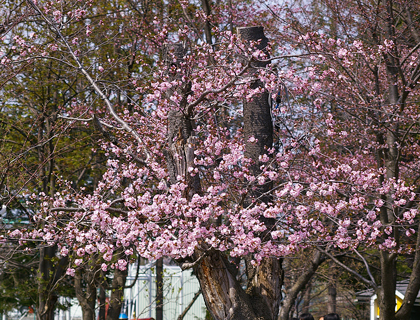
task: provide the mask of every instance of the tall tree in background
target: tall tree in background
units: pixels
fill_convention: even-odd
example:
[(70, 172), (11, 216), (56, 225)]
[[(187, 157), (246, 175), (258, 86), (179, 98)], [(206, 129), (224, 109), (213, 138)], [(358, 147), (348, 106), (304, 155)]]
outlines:
[[(289, 22), (288, 30), (295, 34), (296, 44), (311, 56), (311, 61), (306, 64), (314, 104), (326, 118), (327, 136), (318, 136), (331, 160), (337, 162), (337, 167), (322, 161), (316, 166), (325, 168), (330, 180), (337, 180), (339, 163), (349, 165), (347, 177), (342, 177), (353, 186), (346, 192), (342, 188), (336, 196), (336, 207), (331, 213), (335, 218), (337, 207), (347, 210), (348, 229), (352, 223), (364, 224), (357, 213), (364, 212), (377, 220), (376, 224), (380, 227), (377, 240), (381, 274), (375, 274), (367, 264), (368, 258), (362, 256), (366, 242), (366, 227), (356, 232), (359, 238), (353, 249), (355, 254), (367, 263), (364, 275), (355, 275), (376, 291), (379, 298), (381, 319), (408, 319), (411, 308), (419, 289), (418, 272), (418, 255), (415, 251), (410, 264), (412, 272), (407, 293), (402, 307), (395, 313), (395, 289), (397, 278), (397, 259), (400, 254), (417, 247), (418, 227), (417, 215), (418, 205), (418, 138), (417, 134), (419, 62), (416, 9), (420, 4), (415, 1), (385, 1), (376, 3), (368, 1), (348, 1), (346, 11), (338, 1), (316, 1), (309, 7), (298, 9), (286, 17)], [(344, 220), (331, 220), (341, 228)], [(370, 170), (372, 180), (365, 174)], [(353, 181), (352, 176), (358, 176), (358, 181)]]

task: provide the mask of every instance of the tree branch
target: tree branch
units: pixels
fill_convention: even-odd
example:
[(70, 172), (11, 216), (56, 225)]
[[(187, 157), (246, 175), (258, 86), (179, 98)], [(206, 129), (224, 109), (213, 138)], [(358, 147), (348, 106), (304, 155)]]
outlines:
[(96, 82), (85, 69), (80, 61), (61, 32), (54, 23), (49, 20), (32, 0), (26, 0), (41, 16), (47, 24), (51, 26), (62, 40), (69, 51), (72, 57), (77, 64), (79, 71), (84, 75), (95, 91), (102, 99), (105, 103), (108, 111), (117, 122), (121, 125), (124, 130), (133, 136), (139, 145), (143, 146), (143, 150), (146, 156), (146, 162), (151, 158), (150, 153), (145, 149), (145, 145), (142, 140), (139, 134), (132, 128), (122, 119), (118, 115), (113, 107), (111, 103), (105, 94), (99, 87)]
[(360, 274), (353, 270), (349, 267), (344, 264), (335, 258), (333, 255), (319, 247), (318, 246), (318, 250), (319, 250), (326, 255), (331, 259), (338, 265), (359, 279), (364, 283), (368, 285), (374, 289), (375, 291), (378, 288), (375, 282), (373, 282), (367, 279)]
[(183, 319), (190, 309), (195, 302), (198, 298), (202, 292), (201, 289), (197, 292), (196, 292), (193, 298), (188, 305), (184, 310), (178, 317), (177, 320), (183, 320)]

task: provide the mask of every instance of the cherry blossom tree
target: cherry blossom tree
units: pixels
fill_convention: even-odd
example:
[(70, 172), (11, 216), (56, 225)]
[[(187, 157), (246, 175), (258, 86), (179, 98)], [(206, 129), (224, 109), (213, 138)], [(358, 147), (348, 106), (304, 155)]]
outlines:
[[(318, 200), (314, 204), (316, 209), (326, 213), (330, 217), (330, 234), (325, 240), (335, 241), (338, 247), (351, 251), (367, 265), (364, 276), (355, 272), (355, 276), (375, 290), (379, 298), (382, 319), (406, 319), (419, 289), (418, 276), (417, 234), (418, 194), (417, 148), (418, 86), (418, 39), (415, 14), (418, 3), (410, 1), (386, 1), (378, 3), (363, 1), (348, 2), (348, 10), (342, 10), (335, 1), (316, 1), (312, 7), (291, 7), (286, 16), (280, 16), (273, 10), (277, 18), (289, 21), (287, 28), (298, 40), (294, 44), (309, 55), (308, 62), (302, 62), (308, 73), (308, 81), (311, 86), (310, 96), (317, 111), (313, 116), (320, 117), (313, 125), (312, 131), (319, 139), (320, 152), (310, 171), (322, 174), (318, 179), (329, 191), (321, 191), (312, 181), (310, 194), (315, 191), (332, 198)], [(411, 277), (406, 297), (400, 310), (395, 314), (395, 287), (397, 276), (397, 258), (408, 252), (412, 252)], [(378, 250), (381, 272), (375, 277), (362, 253), (373, 246)], [(344, 264), (330, 256), (337, 264), (346, 269)], [(347, 167), (345, 171), (341, 169), (343, 165)]]
[[(64, 104), (59, 114), (62, 119), (82, 124), (101, 134), (100, 147), (107, 158), (107, 169), (96, 186), (90, 190), (73, 186), (63, 179), (61, 188), (50, 194), (33, 194), (31, 202), (40, 204), (40, 208), (33, 216), (34, 226), (10, 231), (4, 239), (26, 245), (39, 241), (56, 250), (53, 254), (66, 262), (66, 274), (80, 280), (78, 272), (89, 265), (93, 255), (97, 260), (92, 270), (123, 272), (137, 255), (149, 259), (171, 257), (184, 268), (194, 268), (207, 306), (214, 319), (277, 319), (286, 319), (297, 294), (327, 257), (376, 291), (379, 297), (382, 319), (407, 319), (419, 289), (418, 224), (418, 83), (419, 74), (417, 22), (414, 11), (419, 5), (412, 1), (349, 1), (345, 10), (334, 1), (315, 1), (310, 4), (291, 2), (280, 6), (230, 1), (214, 6), (208, 1), (151, 4), (131, 1), (106, 4), (65, 1), (49, 2), (26, 0), (27, 10), (38, 18), (23, 29), (18, 24), (2, 36), (8, 50), (2, 51), (1, 64), (19, 80), (19, 66), (36, 61), (53, 61), (75, 77), (79, 95)], [(310, 264), (280, 305), (283, 274), (281, 259), (303, 250), (311, 251)], [(397, 259), (400, 254), (411, 254), (414, 258), (410, 283), (403, 305), (395, 316), (395, 291)], [(354, 255), (367, 266), (364, 274), (347, 267), (335, 254), (344, 252)], [(380, 255), (381, 276), (373, 275), (364, 253), (373, 250)], [(265, 25), (265, 36), (261, 27), (233, 28), (254, 22)], [(327, 11), (331, 20), (318, 23)]]
[[(2, 193), (1, 204), (4, 209), (1, 231), (3, 235), (11, 228), (18, 229), (30, 225), (35, 226), (32, 214), (39, 206), (39, 202), (35, 200), (29, 208), (22, 205), (31, 193), (53, 196), (59, 188), (59, 179), (64, 177), (71, 182), (71, 187), (77, 188), (83, 186), (88, 190), (95, 187), (103, 158), (96, 142), (99, 135), (94, 129), (81, 125), (77, 122), (61, 118), (66, 116), (63, 106), (74, 106), (75, 101), (91, 106), (95, 103), (78, 73), (64, 68), (65, 64), (59, 60), (60, 56), (52, 51), (48, 63), (37, 57), (35, 46), (25, 46), (25, 39), (41, 45), (35, 30), (42, 30), (43, 24), (30, 18), (36, 15), (32, 7), (23, 5), (19, 7), (6, 2), (2, 10), (10, 9), (11, 14), (1, 16), (8, 19), (8, 27), (2, 39), (2, 72), (5, 76), (1, 85), (1, 122), (2, 126), (1, 155), (1, 187)], [(67, 289), (73, 280), (65, 276), (67, 257), (56, 259), (57, 246), (33, 243), (24, 248), (17, 247), (18, 241), (10, 241), (1, 246), (1, 259), (2, 275), (6, 281), (6, 274), (16, 274), (16, 268), (26, 269), (26, 278), (14, 277), (23, 284), (16, 282), (15, 286), (20, 287), (26, 283), (28, 290), (17, 293), (27, 297), (36, 287), (37, 296), (17, 300), (38, 309), (37, 315), (44, 319), (53, 317), (58, 296), (74, 295), (74, 290)], [(14, 10), (18, 9), (26, 14), (12, 20)], [(42, 34), (48, 38), (48, 31)], [(20, 27), (25, 23), (25, 28)]]
[[(141, 146), (143, 142), (140, 136), (126, 121), (117, 115), (113, 104), (98, 83), (83, 65), (93, 63), (88, 57), (82, 55), (83, 50), (89, 50), (89, 46), (81, 47), (80, 42), (83, 35), (89, 37), (92, 33), (90, 24), (84, 24), (83, 20), (86, 16), (86, 9), (92, 4), (85, 4), (80, 8), (75, 9), (70, 6), (65, 6), (50, 4), (43, 6), (37, 3), (29, 2), (29, 8), (31, 12), (40, 18), (40, 23), (31, 25), (25, 29), (23, 33), (18, 31), (14, 36), (7, 34), (4, 39), (10, 51), (3, 51), (2, 64), (6, 67), (12, 67), (25, 62), (32, 63), (39, 60), (55, 61), (70, 68), (70, 72), (84, 76), (90, 84), (92, 89), (105, 101), (108, 112), (112, 115), (114, 123), (109, 124), (100, 119), (100, 114), (91, 111), (91, 106), (88, 110), (80, 98), (73, 99), (70, 103), (63, 103), (72, 107), (72, 111), (80, 118), (88, 114), (94, 114), (93, 118), (88, 118), (83, 122), (92, 121), (95, 127), (109, 141), (104, 141), (104, 147), (113, 153), (123, 146), (128, 144), (133, 137)], [(56, 245), (62, 248), (60, 252), (63, 261), (67, 261), (69, 254), (73, 249), (79, 257), (87, 253), (92, 254), (89, 245), (78, 248), (79, 246), (68, 246), (56, 243), (54, 237), (49, 239), (50, 233), (45, 231), (33, 231), (29, 239), (41, 236), (47, 243), (47, 247), (43, 248), (46, 252), (45, 258), (42, 259), (42, 265), (50, 265), (52, 260), (56, 253)], [(85, 197), (85, 190), (75, 196), (73, 188), (64, 189), (64, 195), (62, 196), (54, 192), (35, 195), (34, 200), (27, 204), (33, 206), (40, 202), (45, 209), (49, 208), (48, 199), (61, 199), (54, 204), (66, 204), (70, 202), (70, 198), (65, 201), (65, 197)], [(61, 218), (50, 225), (51, 226), (58, 222), (60, 227), (64, 224), (68, 224), (71, 229), (74, 219), (70, 219), (68, 212), (80, 211), (73, 208), (63, 208), (64, 216), (60, 208), (52, 208), (49, 212), (61, 212)], [(128, 150), (128, 160), (134, 159), (141, 165), (148, 164), (144, 159), (148, 160), (149, 154), (143, 147), (139, 150)], [(40, 297), (39, 316), (44, 316), (44, 310), (49, 310), (47, 314), (51, 314), (55, 301), (48, 298)], [(113, 128), (118, 123), (130, 136), (119, 136), (120, 142), (103, 127)], [(213, 93), (222, 92), (234, 85), (236, 80), (247, 71), (248, 67), (239, 63), (236, 68), (240, 67), (244, 70), (234, 79), (229, 79), (228, 83), (222, 83), (225, 88), (218, 89)], [(25, 229), (17, 229), (10, 233), (10, 239), (19, 238), (22, 244), (27, 243), (21, 236)], [(43, 229), (49, 224), (48, 220), (34, 218), (37, 225)], [(121, 82), (116, 91), (117, 95), (126, 94), (125, 101), (131, 101), (132, 97), (121, 89)], [(71, 121), (78, 120), (67, 111), (63, 111), (60, 116)], [(103, 63), (97, 66), (98, 61), (93, 61), (97, 69), (98, 74), (105, 73)], [(120, 259), (117, 264), (120, 270), (124, 270), (127, 263), (126, 259)], [(103, 257), (105, 261), (110, 261), (114, 254), (108, 250)], [(41, 27), (47, 29), (47, 33), (39, 37), (36, 31)], [(208, 55), (209, 47), (200, 48), (203, 58)], [(49, 277), (51, 267), (40, 271), (43, 276)], [(110, 242), (103, 243), (109, 249), (113, 249), (113, 240), (111, 236)], [(114, 207), (113, 214), (126, 214), (123, 210)], [(81, 259), (74, 259), (71, 263), (77, 266), (81, 266)], [(160, 31), (160, 37), (166, 38), (168, 30)], [(76, 274), (73, 268), (68, 268), (67, 273), (72, 276)], [(107, 194), (108, 185), (99, 185)], [(113, 204), (118, 204), (125, 200), (115, 199)], [(202, 100), (210, 93), (205, 93), (198, 99)], [(146, 140), (150, 143), (157, 137), (150, 137)], [(108, 59), (107, 63), (114, 64), (114, 59)], [(129, 255), (134, 253), (129, 249), (125, 252)], [(102, 270), (106, 270), (107, 266), (103, 263)], [(189, 18), (184, 6), (184, 14)], [(150, 121), (144, 117), (145, 124)], [(129, 57), (133, 66), (133, 57)], [(80, 278), (76, 277), (76, 282), (80, 282)], [(52, 38), (59, 37), (57, 42)], [(125, 46), (118, 44), (119, 49)], [(135, 78), (132, 84), (137, 85)], [(58, 284), (54, 280), (53, 287)], [(51, 183), (48, 188), (54, 188)], [(156, 252), (156, 256), (163, 253)], [(155, 24), (159, 23), (156, 17)], [(230, 52), (235, 48), (229, 48)], [(143, 107), (139, 111), (144, 112)], [(60, 278), (60, 274), (54, 278)], [(225, 35), (226, 40), (230, 37)], [(97, 251), (96, 247), (91, 250)], [(227, 50), (224, 45), (223, 50)], [(197, 100), (197, 105), (201, 102)], [(141, 156), (136, 156), (137, 152)], [(117, 246), (121, 245), (117, 241)], [(78, 30), (78, 24), (81, 25)], [(127, 178), (122, 176), (123, 180)]]

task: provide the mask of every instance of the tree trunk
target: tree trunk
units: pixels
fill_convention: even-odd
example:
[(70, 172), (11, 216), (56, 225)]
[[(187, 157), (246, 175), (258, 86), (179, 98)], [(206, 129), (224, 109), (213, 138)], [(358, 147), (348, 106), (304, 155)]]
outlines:
[(106, 316), (106, 293), (104, 288), (101, 284), (99, 291), (99, 309), (98, 320), (105, 320)]
[(395, 307), (396, 301), (395, 302), (396, 279), (396, 267), (395, 258), (389, 253), (385, 251), (380, 251), (381, 272), (382, 286), (378, 289), (379, 293), (378, 293), (380, 313), (380, 320), (395, 320)]
[(39, 300), (37, 316), (37, 320), (53, 320), (55, 304), (57, 300), (57, 296), (49, 292), (48, 284), (49, 280), (49, 274), (53, 270), (52, 266), (51, 259), (55, 254), (55, 247), (45, 247), (40, 249), (40, 257), (38, 275), (38, 292)]
[(316, 250), (313, 254), (310, 264), (309, 268), (303, 271), (302, 273), (294, 283), (292, 287), (286, 292), (285, 297), (282, 302), (279, 315), (278, 320), (288, 320), (290, 312), (295, 303), (297, 296), (309, 282), (315, 273), (317, 269), (325, 259), (324, 255), (320, 252)]
[(78, 300), (82, 310), (82, 314), (83, 320), (95, 320), (95, 309), (97, 293), (96, 288), (95, 276), (93, 271), (86, 271), (82, 273), (85, 270), (78, 270), (75, 275), (74, 281), (76, 296)]
[(37, 314), (37, 320), (53, 320), (55, 307), (58, 297), (57, 293), (55, 291), (56, 284), (62, 277), (67, 264), (68, 258), (61, 258), (58, 263), (53, 264), (52, 260), (56, 255), (57, 246), (51, 246), (40, 248), (40, 252), (38, 274), (38, 296), (39, 300)]
[(330, 283), (329, 282), (328, 289), (328, 309), (327, 307), (328, 313), (336, 313), (336, 300), (337, 296), (336, 283), (334, 282)]
[[(236, 271), (222, 254), (218, 252), (213, 252), (205, 258), (194, 268), (199, 280), (207, 308), (215, 320), (224, 319), (277, 319), (281, 295), (282, 277), (281, 260), (264, 257), (259, 266), (253, 267), (248, 261), (247, 265), (248, 287), (244, 291), (236, 278)], [(246, 148), (245, 155), (253, 161), (251, 172), (256, 176), (260, 171), (259, 155), (267, 153), (267, 149), (272, 147), (272, 137), (273, 133), (270, 107), (268, 103), (269, 96), (267, 91), (253, 97), (252, 101), (244, 103), (244, 138), (247, 142), (252, 135), (258, 141), (254, 143), (246, 142)], [(242, 39), (249, 41), (261, 40), (257, 49), (264, 49), (268, 42), (261, 27), (239, 28), (238, 33)], [(261, 196), (271, 188), (270, 183), (258, 188), (251, 194), (251, 198), (247, 200), (250, 204), (252, 200), (268, 201), (269, 197)], [(271, 219), (264, 219), (268, 230), (274, 225), (275, 221)], [(252, 84), (252, 88), (260, 87), (261, 83), (257, 81)], [(261, 64), (255, 66), (261, 68)]]
[(212, 38), (211, 29), (212, 27), (209, 20), (211, 18), (209, 18), (211, 14), (211, 8), (209, 0), (201, 0), (201, 4), (204, 12), (206, 15), (206, 19), (204, 23), (204, 29), (206, 40), (206, 41), (210, 46), (212, 43)]
[(309, 313), (309, 308), (311, 299), (312, 283), (312, 278), (308, 283), (305, 291), (304, 294), (302, 306), (302, 313)]
[(128, 273), (127, 269), (123, 271), (119, 270), (120, 269), (115, 269), (114, 273), (114, 277), (111, 285), (112, 287), (107, 317), (106, 316), (106, 320), (118, 320), (121, 309), (123, 298), (124, 287)]
[(94, 306), (93, 309), (89, 308), (84, 310), (83, 309), (82, 307), (82, 319), (85, 320), (95, 320), (95, 315)]
[[(381, 286), (378, 290), (379, 305), (380, 311), (380, 320), (395, 320), (395, 314), (396, 266), (396, 254), (385, 251), (380, 251), (381, 275)], [(386, 131), (386, 140), (387, 148), (384, 152), (384, 159), (386, 171), (386, 179), (389, 180), (393, 179), (398, 180), (398, 156), (399, 152), (397, 146), (399, 126), (398, 117), (391, 125), (392, 129)], [(399, 74), (398, 70), (399, 66), (395, 57), (397, 57), (396, 52), (392, 52), (392, 54), (385, 54), (385, 58), (387, 67), (387, 74), (389, 101), (389, 105), (395, 105), (399, 103), (398, 80)], [(399, 213), (394, 211), (389, 207), (393, 201), (393, 189), (386, 196), (386, 202), (388, 205), (381, 208), (380, 216), (383, 227), (394, 224), (394, 215)], [(394, 41), (395, 35), (393, 10), (393, 0), (386, 0), (387, 15), (388, 39)], [(396, 226), (393, 229), (395, 239), (398, 241), (398, 232)], [(387, 237), (385, 234), (383, 237)]]
[(328, 305), (327, 307), (328, 313), (336, 313), (337, 299), (337, 287), (336, 289), (337, 283), (337, 279), (335, 267), (334, 263), (331, 260), (331, 262), (329, 270), (329, 278), (330, 280), (328, 284)]
[(216, 320), (228, 319), (235, 320), (250, 320), (258, 319), (254, 313), (252, 308), (250, 299), (238, 282), (230, 264), (222, 253), (214, 251), (201, 261), (194, 269), (196, 275), (200, 283), (200, 285), (207, 308), (212, 316)]
[[(264, 258), (258, 267), (247, 267), (248, 273), (248, 287), (245, 291), (236, 277), (236, 267), (229, 262), (225, 254), (211, 249), (202, 259), (193, 266), (196, 275), (199, 281), (204, 299), (208, 310), (215, 320), (253, 320), (257, 319), (266, 320), (272, 320), (277, 319), (281, 295), (282, 277), (281, 261), (278, 259)], [(177, 109), (170, 111), (168, 118), (168, 149), (166, 155), (168, 167), (172, 183), (176, 182), (178, 176), (184, 177), (188, 186), (184, 196), (190, 200), (194, 194), (201, 194), (199, 175), (192, 176), (187, 172), (187, 168), (194, 167), (194, 156), (193, 115), (180, 111), (185, 110), (187, 94), (190, 90), (188, 82), (180, 89), (183, 99)], [(244, 126), (245, 138), (252, 136), (258, 139), (257, 143), (246, 145), (246, 156), (253, 160), (254, 164), (251, 169), (254, 174), (258, 174), (259, 166), (259, 155), (267, 153), (267, 149), (272, 147), (272, 132), (271, 111), (268, 103), (269, 93), (265, 92), (254, 97), (252, 101), (244, 104)], [(241, 37), (246, 40), (262, 40), (258, 46), (263, 50), (268, 42), (263, 33), (263, 28), (259, 27), (238, 29)], [(265, 185), (257, 189), (253, 196), (261, 201), (267, 201), (268, 197), (260, 197), (262, 193), (268, 191), (271, 186)], [(171, 48), (175, 56), (180, 60), (185, 49), (178, 45)], [(274, 224), (274, 220), (267, 219), (263, 221), (267, 224), (268, 231)], [(192, 257), (197, 261), (202, 254), (198, 249)], [(254, 82), (253, 89), (262, 85), (258, 82)]]
[[(268, 149), (273, 147), (273, 129), (271, 117), (271, 108), (269, 102), (269, 94), (266, 90), (261, 93), (253, 97), (251, 101), (245, 101), (243, 113), (244, 117), (244, 126), (245, 156), (251, 159), (253, 163), (249, 171), (255, 176), (261, 173), (260, 167), (263, 163), (258, 159), (262, 154), (268, 154)], [(254, 267), (249, 263), (247, 263), (247, 271), (249, 286), (246, 292), (249, 294), (254, 305), (258, 305), (257, 315), (266, 317), (264, 310), (267, 310), (269, 315), (268, 319), (277, 319), (281, 297), (282, 273), (281, 259), (271, 258), (264, 258), (258, 267)], [(238, 33), (241, 39), (248, 41), (259, 41), (258, 45), (253, 49), (265, 50), (269, 40), (266, 38), (262, 27), (247, 27), (245, 28), (238, 28)], [(271, 196), (266, 195), (272, 187), (272, 183), (268, 183), (257, 187), (250, 194), (250, 198), (246, 200), (249, 203), (256, 201), (267, 202), (271, 200)], [(269, 233), (275, 226), (275, 219), (262, 218), (261, 219), (267, 227), (267, 232), (262, 235), (269, 240)], [(251, 84), (252, 89), (260, 88), (264, 85), (258, 80)], [(257, 62), (252, 66), (261, 68), (266, 66), (266, 63)], [(257, 138), (256, 142), (250, 142), (251, 137)], [(251, 74), (255, 71), (251, 70)]]
[(164, 297), (163, 294), (163, 258), (161, 258), (156, 261), (156, 320), (163, 320), (163, 301)]

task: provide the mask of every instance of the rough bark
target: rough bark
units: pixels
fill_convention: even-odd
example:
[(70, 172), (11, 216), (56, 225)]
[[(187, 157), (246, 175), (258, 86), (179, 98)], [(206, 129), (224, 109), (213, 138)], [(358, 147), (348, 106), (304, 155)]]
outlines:
[[(246, 142), (245, 156), (253, 160), (253, 164), (251, 168), (253, 174), (258, 174), (261, 172), (260, 167), (259, 156), (267, 153), (267, 149), (272, 147), (273, 143), (273, 130), (271, 116), (271, 108), (268, 102), (269, 100), (269, 93), (265, 91), (262, 93), (254, 96), (252, 100), (244, 102), (243, 116), (244, 126), (244, 139)], [(241, 38), (248, 41), (260, 41), (255, 49), (264, 50), (268, 43), (268, 39), (264, 35), (262, 27), (252, 27), (250, 28), (238, 28), (238, 32)], [(254, 82), (251, 84), (252, 90), (262, 86), (262, 84), (259, 80)], [(259, 62), (254, 62), (251, 66), (258, 67), (264, 67), (266, 64)], [(258, 191), (262, 192), (266, 191), (270, 186), (266, 185)], [(252, 137), (258, 139), (256, 143), (248, 140)], [(250, 74), (251, 76), (253, 72), (251, 68)]]
[[(184, 113), (186, 106), (188, 93), (190, 90), (190, 83), (186, 83), (179, 89), (183, 98), (180, 102), (179, 106), (175, 106), (168, 114), (168, 149), (166, 152), (166, 158), (171, 184), (177, 183), (178, 177), (183, 177), (186, 181), (188, 186), (185, 193), (185, 198), (190, 199), (196, 193), (201, 193), (200, 179), (198, 175), (192, 176), (188, 173), (187, 169), (194, 166), (194, 145), (195, 141), (193, 129), (194, 125), (192, 118), (193, 115)], [(168, 64), (176, 64), (181, 61), (186, 52), (186, 48), (180, 44), (175, 44), (164, 48), (164, 57)], [(173, 94), (172, 90), (168, 90), (167, 95), (169, 97)], [(175, 79), (178, 75), (174, 74), (171, 76)], [(176, 61), (174, 63), (174, 57)]]
[(93, 271), (86, 271), (78, 270), (75, 275), (74, 279), (74, 283), (76, 295), (82, 310), (82, 314), (83, 320), (95, 320), (95, 309), (97, 293), (96, 288), (95, 276)]
[(104, 287), (101, 285), (99, 289), (99, 309), (98, 320), (105, 320), (106, 314), (106, 293)]
[(395, 307), (396, 273), (395, 258), (391, 256), (388, 252), (382, 251), (380, 252), (381, 272), (382, 284), (377, 295), (379, 300), (380, 316), (380, 320), (391, 320), (395, 319)]
[(156, 320), (163, 320), (163, 298), (164, 300), (163, 291), (163, 259), (161, 258), (156, 261)]
[(111, 286), (112, 287), (107, 317), (106, 316), (106, 320), (118, 320), (121, 309), (122, 304), (124, 287), (128, 273), (127, 269), (123, 271), (115, 269), (114, 273), (114, 277)]
[(246, 291), (250, 297), (253, 306), (253, 310), (260, 319), (277, 319), (279, 311), (280, 301), (282, 296), (281, 289), (283, 281), (283, 277), (281, 261), (280, 259), (272, 258), (264, 258), (261, 262), (255, 269), (255, 275), (252, 280), (252, 286), (249, 286)]
[(237, 281), (236, 276), (229, 263), (222, 253), (218, 252), (211, 252), (207, 257), (203, 258), (199, 264), (194, 269), (196, 275), (200, 283), (200, 285), (207, 308), (214, 319), (219, 320), (226, 319), (237, 320), (241, 319), (245, 320), (266, 319), (266, 318), (257, 317), (252, 308), (251, 301), (248, 296)]
[(328, 294), (328, 305), (327, 307), (328, 313), (336, 313), (337, 301), (337, 277), (335, 265), (331, 260), (331, 263), (329, 269), (329, 273)]
[(328, 313), (336, 313), (337, 297), (337, 291), (336, 287), (335, 282), (331, 282), (333, 283), (329, 283), (328, 288), (328, 305), (327, 307)]
[[(273, 130), (271, 116), (271, 108), (269, 104), (269, 93), (265, 91), (254, 96), (251, 101), (244, 101), (244, 138), (246, 142), (245, 149), (245, 156), (252, 159), (253, 164), (250, 169), (251, 173), (256, 176), (261, 172), (260, 167), (262, 163), (258, 160), (261, 154), (268, 154), (268, 149), (273, 147)], [(250, 296), (251, 300), (258, 310), (253, 310), (259, 315), (272, 319), (277, 319), (281, 297), (282, 273), (281, 260), (274, 258), (264, 258), (258, 267), (254, 267), (247, 263), (247, 268), (248, 280), (252, 280), (247, 292)], [(255, 49), (265, 50), (269, 40), (265, 37), (262, 27), (249, 27), (247, 28), (238, 28), (238, 33), (241, 39), (248, 41), (259, 41)], [(270, 196), (266, 194), (273, 186), (269, 183), (256, 187), (250, 194), (250, 199), (247, 200), (248, 204), (255, 201), (270, 202)], [(275, 219), (271, 219), (261, 218), (266, 226), (268, 231), (272, 230), (276, 223)], [(262, 86), (261, 82), (257, 80), (250, 86), (254, 89)], [(265, 67), (266, 63), (256, 62), (251, 66), (256, 67)], [(256, 142), (249, 142), (250, 137), (257, 138)], [(268, 233), (263, 236), (268, 239)], [(252, 76), (253, 69), (249, 72)]]
[(312, 282), (312, 279), (308, 282), (307, 287), (304, 293), (302, 307), (302, 313), (309, 313), (310, 302), (311, 300)]
[(62, 278), (68, 259), (67, 257), (59, 259), (58, 263), (53, 263), (52, 259), (56, 257), (57, 246), (51, 246), (49, 247), (44, 247), (39, 250), (40, 257), (39, 257), (38, 280), (38, 309), (36, 315), (38, 320), (54, 320), (54, 312), (56, 303), (58, 299), (58, 296), (56, 292), (56, 286), (58, 281)]
[(206, 14), (206, 18), (204, 26), (204, 30), (206, 39), (206, 42), (211, 45), (212, 43), (211, 25), (209, 19), (209, 18), (211, 14), (211, 8), (210, 1), (208, 0), (201, 0), (201, 4), (204, 12)]

